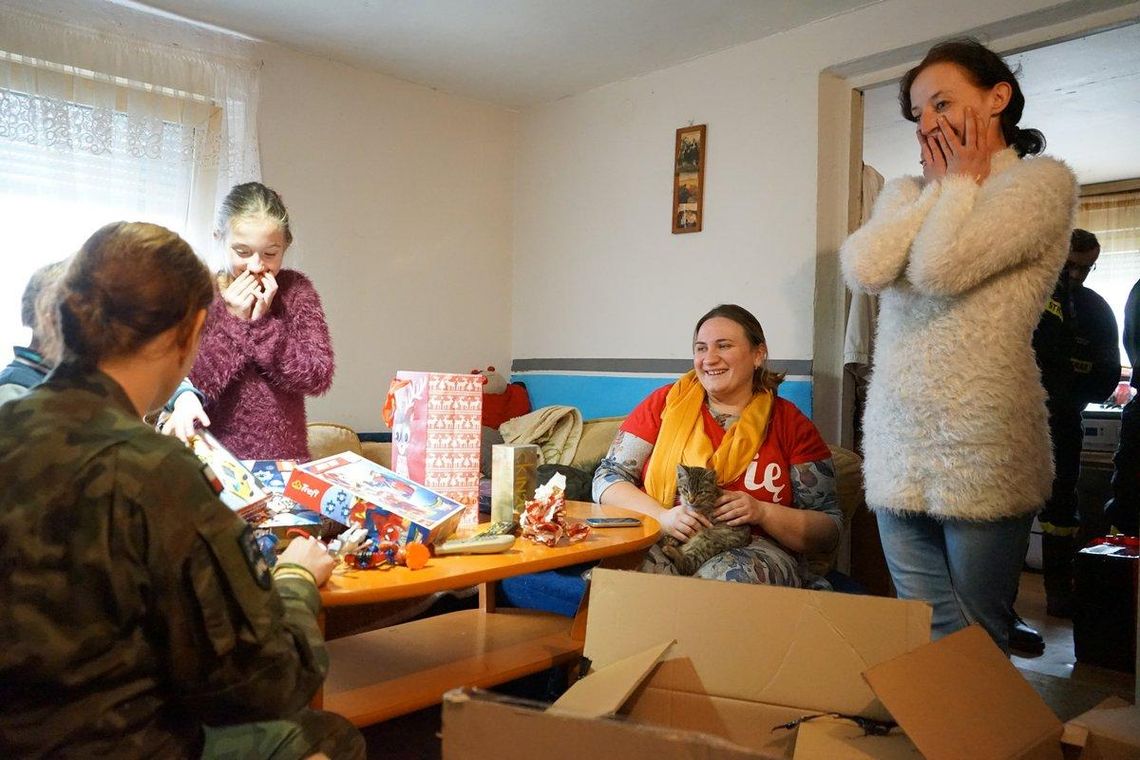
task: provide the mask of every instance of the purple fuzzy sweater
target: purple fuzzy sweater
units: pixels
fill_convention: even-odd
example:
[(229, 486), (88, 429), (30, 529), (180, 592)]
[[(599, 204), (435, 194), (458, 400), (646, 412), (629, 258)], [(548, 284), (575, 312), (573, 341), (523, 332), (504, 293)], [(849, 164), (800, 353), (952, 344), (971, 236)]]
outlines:
[(331, 385), (334, 369), (332, 346), (320, 299), (310, 280), (295, 270), (282, 270), (277, 274), (278, 290), (267, 316), (248, 322), (229, 314), (220, 295), (216, 295), (205, 322), (200, 350), (189, 377), (206, 398), (205, 409), (211, 420), (210, 431), (240, 459), (308, 459), (305, 395), (322, 395)]

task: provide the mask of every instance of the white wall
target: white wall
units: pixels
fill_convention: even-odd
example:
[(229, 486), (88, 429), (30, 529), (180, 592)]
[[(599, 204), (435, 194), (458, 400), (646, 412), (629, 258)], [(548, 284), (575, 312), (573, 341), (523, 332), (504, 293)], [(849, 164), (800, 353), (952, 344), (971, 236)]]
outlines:
[(389, 382), (399, 368), (464, 372), (492, 364), (506, 369), (510, 356), (512, 196), (517, 115), (505, 109), (452, 96), (268, 44), (260, 50), (265, 62), (261, 73), (260, 144), (264, 182), (281, 193), (291, 214), (295, 242), (285, 263), (309, 274), (322, 296), (337, 355), (337, 373), (329, 395), (308, 401), (309, 420), (338, 421), (363, 431), (384, 429), (379, 414)]
[[(830, 67), (954, 35), (1025, 14), (1047, 15), (1058, 3), (1039, 0), (964, 0), (951, 6), (932, 0), (890, 1), (524, 112), (520, 124), (515, 203), (513, 357), (684, 357), (690, 355), (689, 338), (694, 320), (715, 303), (735, 301), (753, 310), (764, 325), (773, 358), (812, 359), (817, 228), (820, 74)], [(703, 232), (672, 236), (670, 226), (674, 130), (691, 122), (708, 124)]]

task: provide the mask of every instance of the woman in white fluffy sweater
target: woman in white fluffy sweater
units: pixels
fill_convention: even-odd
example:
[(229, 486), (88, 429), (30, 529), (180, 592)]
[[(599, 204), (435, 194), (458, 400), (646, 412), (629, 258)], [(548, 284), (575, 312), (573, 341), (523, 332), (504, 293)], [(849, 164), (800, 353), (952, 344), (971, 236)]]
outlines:
[(1025, 101), (1015, 77), (999, 56), (971, 40), (940, 43), (900, 83), (902, 115), (916, 124), (924, 177), (904, 177), (886, 185), (867, 224), (845, 242), (840, 257), (850, 287), (881, 295), (873, 372), (863, 421), (867, 504), (876, 512), (888, 565), (900, 597), (928, 601), (933, 607), (933, 635), (937, 638), (978, 622), (1006, 652), (1018, 581), (1033, 517), (1050, 494), (1052, 463), (1045, 399), (1031, 345), (1031, 336), (1066, 257), (1076, 192), (1075, 178), (1063, 163), (1046, 157), (1023, 158), (1044, 148), (1041, 132), (1017, 128)]

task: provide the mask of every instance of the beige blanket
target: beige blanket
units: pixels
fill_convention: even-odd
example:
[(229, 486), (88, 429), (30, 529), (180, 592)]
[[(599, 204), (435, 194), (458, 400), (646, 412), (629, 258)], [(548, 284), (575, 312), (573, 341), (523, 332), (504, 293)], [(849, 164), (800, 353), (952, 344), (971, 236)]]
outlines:
[(572, 462), (582, 435), (583, 423), (581, 413), (577, 408), (569, 406), (547, 406), (508, 421), (500, 426), (499, 431), (506, 443), (523, 444), (536, 444), (540, 447), (539, 464), (559, 464), (568, 465)]

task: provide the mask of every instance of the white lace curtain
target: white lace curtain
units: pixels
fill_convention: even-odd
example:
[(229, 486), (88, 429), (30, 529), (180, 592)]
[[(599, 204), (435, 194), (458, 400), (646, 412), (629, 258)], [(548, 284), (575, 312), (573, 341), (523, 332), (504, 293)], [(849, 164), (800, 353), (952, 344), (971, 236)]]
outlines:
[[(209, 249), (213, 212), (232, 184), (261, 178), (256, 132), (258, 69), (251, 44), (103, 2), (69, 0), (51, 4), (13, 2), (0, 9), (0, 153), (7, 166), (4, 194), (46, 195), (62, 200), (106, 202), (108, 194), (130, 196), (145, 214), (152, 199), (181, 197), (183, 220), (176, 228), (204, 255)], [(83, 27), (68, 21), (83, 18)]]

